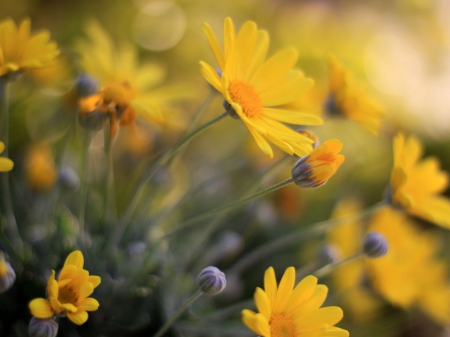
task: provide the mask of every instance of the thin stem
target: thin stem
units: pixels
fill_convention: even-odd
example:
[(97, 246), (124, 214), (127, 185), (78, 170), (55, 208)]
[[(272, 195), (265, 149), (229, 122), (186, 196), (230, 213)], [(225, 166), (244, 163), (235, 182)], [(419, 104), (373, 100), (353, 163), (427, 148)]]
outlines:
[(348, 216), (340, 218), (327, 220), (310, 225), (304, 228), (300, 228), (265, 244), (256, 249), (236, 262), (234, 266), (228, 271), (232, 273), (240, 273), (249, 268), (252, 264), (277, 251), (278, 250), (285, 248), (291, 245), (296, 244), (326, 232), (329, 228), (343, 224), (348, 222), (366, 217), (372, 214), (386, 204), (382, 201), (376, 204), (375, 204), (361, 212)]
[(359, 252), (345, 259), (332, 263), (326, 265), (316, 270), (313, 274), (314, 275), (318, 278), (320, 278), (324, 277), (329, 274), (338, 267), (347, 263), (363, 256), (364, 254), (363, 252)]
[[(23, 245), (18, 228), (13, 208), (12, 201), (9, 178), (9, 172), (0, 172), (1, 180), (1, 208), (6, 221), (6, 228), (13, 244), (17, 251), (22, 251)], [(2, 126), (1, 139), (5, 147), (2, 155), (8, 158), (9, 142), (9, 87), (7, 79), (0, 79), (1, 121)]]
[(111, 242), (110, 246), (116, 246), (127, 227), (129, 222), (148, 181), (152, 178), (159, 168), (175, 155), (183, 146), (196, 136), (211, 126), (228, 116), (228, 112), (223, 112), (223, 113), (202, 125), (184, 137), (178, 144), (161, 156), (159, 158), (141, 180), (124, 214), (117, 227), (117, 230)]
[(113, 161), (112, 154), (112, 141), (109, 130), (109, 124), (104, 129), (104, 150), (106, 158), (106, 162), (107, 168), (106, 167), (105, 188), (105, 200), (104, 221), (105, 225), (111, 222), (113, 217), (116, 218), (116, 203), (114, 181)]
[(154, 336), (155, 337), (161, 337), (166, 331), (176, 320), (183, 312), (183, 311), (199, 298), (200, 298), (203, 293), (201, 290), (197, 290), (197, 292), (190, 297), (171, 317), (166, 323)]
[(160, 238), (160, 240), (168, 238), (179, 233), (180, 232), (190, 228), (194, 225), (199, 221), (209, 217), (216, 214), (220, 213), (235, 207), (239, 206), (264, 195), (270, 193), (287, 185), (293, 182), (292, 177), (281, 182), (249, 196), (234, 202), (232, 202), (222, 207), (220, 207), (192, 218), (181, 224), (180, 227), (169, 233)]
[(82, 175), (80, 179), (81, 183), (80, 192), (81, 197), (80, 198), (80, 202), (78, 215), (79, 227), (79, 236), (82, 237), (84, 236), (85, 226), (85, 214), (87, 205), (88, 191), (88, 183), (87, 179), (89, 171), (89, 167), (90, 163), (89, 158), (89, 148), (91, 141), (92, 136), (91, 131), (86, 131), (82, 149), (83, 153), (82, 170)]

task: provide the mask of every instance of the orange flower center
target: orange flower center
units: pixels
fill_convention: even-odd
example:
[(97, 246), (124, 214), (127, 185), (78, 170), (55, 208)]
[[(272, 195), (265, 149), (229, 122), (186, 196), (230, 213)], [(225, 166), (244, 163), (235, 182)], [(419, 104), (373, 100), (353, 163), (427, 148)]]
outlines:
[(64, 287), (60, 289), (59, 288), (58, 301), (63, 304), (68, 303), (73, 304), (77, 302), (77, 297), (75, 291), (74, 291), (70, 288), (66, 287)]
[(228, 90), (229, 93), (233, 102), (238, 103), (242, 108), (244, 114), (249, 118), (255, 118), (259, 117), (262, 112), (262, 102), (261, 98), (252, 86), (238, 80), (235, 80), (230, 83)]
[(271, 336), (274, 337), (295, 337), (296, 335), (296, 330), (294, 324), (290, 318), (284, 315), (275, 314), (277, 315), (272, 315), (269, 323), (270, 327)]
[(109, 84), (102, 89), (102, 93), (103, 99), (106, 104), (113, 103), (120, 106), (124, 106), (128, 105), (135, 95), (133, 90), (129, 82), (126, 81), (122, 82), (117, 82)]

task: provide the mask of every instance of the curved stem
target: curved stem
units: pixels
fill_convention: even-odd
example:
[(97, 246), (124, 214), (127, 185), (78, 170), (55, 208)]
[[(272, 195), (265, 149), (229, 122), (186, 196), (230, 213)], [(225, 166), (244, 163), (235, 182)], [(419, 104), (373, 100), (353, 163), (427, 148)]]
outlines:
[(112, 155), (112, 146), (113, 140), (111, 137), (109, 130), (109, 124), (104, 129), (104, 150), (106, 161), (107, 169), (106, 167), (105, 186), (104, 223), (106, 227), (111, 221), (116, 218), (116, 202), (114, 180), (113, 160)]
[[(9, 177), (9, 172), (0, 172), (1, 182), (1, 209), (6, 221), (6, 228), (16, 251), (22, 251), (23, 245), (18, 228), (13, 208)], [(7, 79), (0, 79), (0, 98), (1, 104), (0, 108), (1, 110), (1, 141), (3, 141), (5, 147), (2, 155), (8, 158), (9, 140), (9, 87)]]
[(280, 237), (261, 246), (239, 260), (235, 264), (228, 272), (231, 273), (241, 273), (248, 268), (254, 263), (275, 252), (286, 247), (306, 240), (326, 232), (329, 228), (343, 224), (344, 224), (350, 221), (360, 219), (369, 216), (385, 205), (384, 201), (379, 202), (359, 213), (344, 217), (335, 219), (331, 219), (316, 223), (303, 228), (298, 229), (292, 232)]
[(159, 158), (141, 180), (126, 210), (117, 227), (117, 230), (111, 242), (110, 246), (116, 246), (124, 232), (128, 224), (148, 181), (152, 178), (159, 168), (175, 155), (183, 146), (196, 136), (214, 124), (228, 116), (228, 112), (223, 112), (222, 114), (207, 122), (188, 134), (176, 145)]
[(82, 149), (84, 156), (83, 155), (82, 170), (80, 193), (81, 195), (78, 215), (79, 227), (79, 237), (83, 237), (85, 229), (85, 213), (87, 205), (88, 191), (88, 183), (87, 178), (89, 170), (89, 148), (92, 136), (90, 131), (86, 131)]
[(320, 278), (324, 277), (330, 273), (338, 267), (347, 263), (363, 256), (364, 254), (363, 252), (359, 252), (345, 259), (332, 263), (326, 265), (318, 269), (314, 272), (312, 274), (318, 278)]
[(176, 320), (182, 313), (183, 311), (199, 298), (200, 298), (203, 293), (201, 290), (197, 290), (197, 292), (190, 297), (170, 318), (166, 323), (154, 336), (155, 337), (161, 337), (166, 331)]
[(234, 202), (228, 204), (222, 207), (217, 208), (213, 210), (199, 215), (181, 224), (180, 227), (169, 233), (161, 237), (160, 240), (166, 239), (183, 231), (190, 228), (194, 225), (199, 221), (232, 208), (239, 206), (259, 197), (274, 191), (287, 185), (293, 182), (292, 177), (281, 182), (249, 196)]

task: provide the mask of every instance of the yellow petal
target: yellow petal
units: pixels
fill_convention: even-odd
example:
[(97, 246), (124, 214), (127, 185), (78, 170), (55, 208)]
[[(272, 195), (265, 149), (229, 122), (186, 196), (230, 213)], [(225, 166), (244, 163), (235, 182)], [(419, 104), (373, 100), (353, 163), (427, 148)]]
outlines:
[(84, 259), (83, 255), (81, 251), (77, 250), (77, 251), (72, 252), (66, 259), (64, 266), (69, 265), (73, 265), (80, 269), (83, 268), (84, 263)]
[(78, 325), (82, 325), (83, 324), (87, 321), (88, 317), (88, 313), (86, 311), (82, 311), (80, 310), (74, 313), (68, 313), (67, 316), (72, 322)]
[(286, 270), (280, 282), (277, 293), (273, 310), (274, 313), (280, 313), (284, 311), (286, 305), (290, 298), (292, 291), (294, 287), (295, 279), (295, 267), (290, 267), (286, 269)]
[(54, 311), (53, 311), (49, 301), (46, 300), (42, 298), (38, 298), (33, 300), (29, 303), (29, 308), (33, 316), (39, 318), (44, 319), (52, 317), (54, 315)]
[(261, 288), (257, 287), (254, 296), (255, 302), (259, 312), (265, 317), (268, 322), (270, 320), (271, 312), (271, 305), (267, 295)]
[(275, 273), (273, 267), (269, 267), (265, 272), (264, 277), (264, 290), (269, 300), (271, 308), (275, 305), (275, 301), (277, 290), (277, 283)]
[(92, 298), (86, 298), (82, 300), (81, 300), (76, 303), (76, 306), (78, 310), (87, 311), (94, 311), (98, 310), (99, 304), (99, 303), (96, 299)]

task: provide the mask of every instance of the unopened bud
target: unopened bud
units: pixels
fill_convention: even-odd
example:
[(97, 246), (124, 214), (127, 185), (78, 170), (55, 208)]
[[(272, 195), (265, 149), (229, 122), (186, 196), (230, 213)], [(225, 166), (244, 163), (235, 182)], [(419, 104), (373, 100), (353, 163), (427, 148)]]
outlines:
[(4, 259), (3, 253), (0, 252), (0, 293), (1, 293), (5, 292), (11, 288), (15, 281), (16, 277), (16, 275), (13, 269), (10, 264), (11, 263), (6, 262)]
[(367, 234), (363, 242), (363, 252), (369, 257), (374, 258), (381, 257), (387, 254), (388, 250), (388, 244), (386, 238), (381, 234), (377, 232), (372, 232)]
[(58, 176), (58, 182), (61, 188), (65, 189), (66, 190), (74, 191), (79, 187), (80, 183), (80, 179), (78, 175), (71, 167), (67, 166), (64, 166), (60, 168)]
[(99, 90), (99, 85), (98, 81), (94, 78), (87, 75), (82, 75), (77, 79), (76, 86), (76, 91), (78, 96), (81, 97), (87, 97), (96, 94)]
[(54, 337), (57, 335), (58, 329), (58, 324), (51, 318), (46, 319), (42, 319), (34, 317), (31, 318), (28, 329), (29, 337)]
[(213, 266), (209, 266), (201, 271), (197, 278), (197, 282), (199, 287), (202, 292), (208, 295), (215, 295), (221, 292), (225, 289), (226, 285), (226, 278), (224, 273), (217, 268)]

